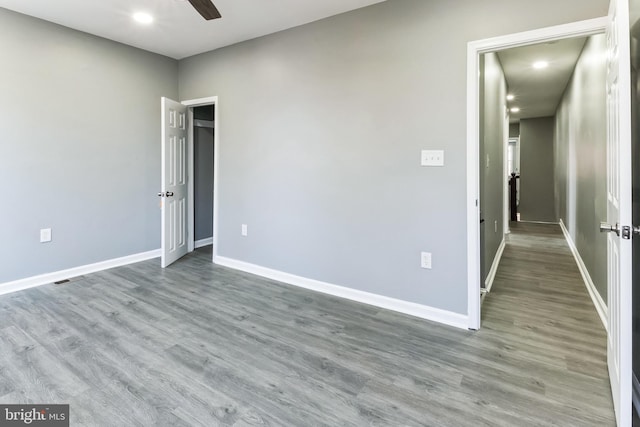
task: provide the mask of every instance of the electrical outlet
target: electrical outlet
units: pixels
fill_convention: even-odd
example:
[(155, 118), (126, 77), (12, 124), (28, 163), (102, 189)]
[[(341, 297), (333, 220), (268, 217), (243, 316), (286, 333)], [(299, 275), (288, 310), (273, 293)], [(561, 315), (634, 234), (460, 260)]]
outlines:
[(40, 232), (40, 241), (41, 243), (50, 242), (52, 239), (52, 232), (51, 228), (47, 228), (45, 229), (41, 229)]
[(498, 224), (497, 219), (494, 223), (494, 232), (496, 232), (497, 234)]
[(243, 236), (247, 236), (248, 234), (248, 228), (247, 224), (242, 224), (241, 227), (241, 235)]
[(432, 267), (432, 257), (431, 253), (427, 252), (421, 252), (421, 268), (427, 269), (431, 269)]
[(421, 166), (444, 166), (444, 150), (421, 150)]

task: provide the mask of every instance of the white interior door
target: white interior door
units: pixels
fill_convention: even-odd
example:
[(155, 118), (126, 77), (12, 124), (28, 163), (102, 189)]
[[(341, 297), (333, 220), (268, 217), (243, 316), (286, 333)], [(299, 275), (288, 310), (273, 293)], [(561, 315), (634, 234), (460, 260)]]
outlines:
[(630, 426), (632, 410), (632, 295), (632, 267), (631, 222), (632, 218), (631, 133), (629, 15), (629, 0), (611, 0), (607, 33), (608, 66), (607, 71), (607, 192), (608, 199), (607, 222), (600, 229), (608, 232), (608, 334), (607, 353), (609, 373), (617, 421), (618, 426)]
[(162, 97), (162, 157), (161, 161), (162, 175), (161, 193), (158, 195), (162, 197), (161, 218), (161, 245), (162, 249), (161, 264), (163, 269), (187, 253), (187, 196), (188, 192), (187, 183), (187, 107), (175, 101)]

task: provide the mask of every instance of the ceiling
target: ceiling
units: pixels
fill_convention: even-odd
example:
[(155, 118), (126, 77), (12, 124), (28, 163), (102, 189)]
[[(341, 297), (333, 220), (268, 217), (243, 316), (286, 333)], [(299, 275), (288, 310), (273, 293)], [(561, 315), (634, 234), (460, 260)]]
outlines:
[[(498, 52), (498, 56), (503, 68), (507, 82), (509, 93), (515, 95), (515, 100), (508, 102), (509, 107), (517, 107), (521, 109), (519, 113), (510, 112), (510, 122), (517, 122), (521, 119), (554, 116), (565, 89), (571, 77), (587, 38), (574, 38), (510, 49)], [(533, 68), (532, 63), (543, 60), (549, 63), (548, 68), (538, 70)]]
[[(222, 15), (221, 19), (206, 22), (186, 0), (0, 0), (0, 7), (12, 10), (149, 51), (179, 59), (276, 32), (384, 1), (379, 0), (213, 0)], [(132, 14), (139, 11), (147, 12), (154, 17), (154, 22), (146, 27), (133, 21)]]

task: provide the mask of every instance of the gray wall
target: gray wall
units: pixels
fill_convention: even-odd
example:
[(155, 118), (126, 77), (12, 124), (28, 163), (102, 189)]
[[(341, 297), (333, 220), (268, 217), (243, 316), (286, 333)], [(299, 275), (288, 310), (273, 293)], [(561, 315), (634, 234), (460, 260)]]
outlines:
[[(177, 97), (177, 62), (173, 60), (5, 10), (0, 8), (0, 51), (3, 57), (0, 72), (0, 129), (2, 153), (0, 157), (0, 180), (3, 184), (0, 238), (0, 283), (155, 249), (160, 247), (160, 216), (156, 194), (160, 187), (160, 96)], [(54, 241), (44, 244), (39, 243), (39, 228), (52, 227)]]
[[(467, 310), (466, 225), (466, 128), (459, 125), (466, 112), (466, 54), (468, 41), (606, 15), (607, 0), (542, 0), (535, 2), (503, 0), (390, 0), (383, 3), (184, 60), (179, 63), (181, 100), (219, 95), (220, 140), (219, 255), (323, 281), (466, 314)], [(420, 149), (446, 149), (444, 168), (419, 167)], [(420, 269), (420, 251), (433, 251), (433, 270)], [(249, 235), (242, 238), (239, 225), (248, 223)]]
[(504, 212), (503, 208), (504, 186), (504, 147), (506, 138), (505, 131), (507, 86), (503, 70), (497, 55), (493, 53), (483, 54), (482, 82), (481, 86), (482, 90), (481, 99), (482, 101), (480, 147), (480, 200), (481, 218), (485, 220), (481, 225), (481, 248), (482, 254), (481, 277), (484, 283), (499, 247), (504, 237)]
[(518, 211), (520, 212), (522, 221), (557, 222), (554, 193), (554, 117), (523, 119), (520, 123), (520, 190)]
[(510, 123), (509, 128), (509, 137), (519, 137), (520, 133), (520, 124), (518, 123)]
[(556, 193), (558, 212), (558, 217), (562, 219), (571, 235), (595, 285), (604, 301), (607, 301), (607, 244), (606, 235), (598, 232), (599, 222), (606, 217), (606, 95), (605, 91), (606, 71), (606, 40), (604, 35), (589, 37), (556, 114), (555, 148), (556, 156)]
[(212, 237), (213, 233), (213, 211), (214, 155), (214, 137), (212, 128), (206, 128), (196, 127), (194, 130), (194, 238), (196, 241)]

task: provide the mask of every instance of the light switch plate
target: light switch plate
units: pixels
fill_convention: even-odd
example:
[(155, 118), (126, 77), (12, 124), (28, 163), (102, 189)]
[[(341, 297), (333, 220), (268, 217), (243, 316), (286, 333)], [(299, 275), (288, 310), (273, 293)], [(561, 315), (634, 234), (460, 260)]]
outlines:
[(444, 166), (444, 150), (422, 150), (421, 155), (421, 166)]
[(47, 228), (45, 229), (41, 229), (40, 232), (40, 242), (43, 243), (50, 242), (52, 239), (52, 235), (51, 228)]
[(421, 252), (421, 268), (427, 269), (431, 269), (432, 268), (432, 264), (431, 253), (427, 252)]

